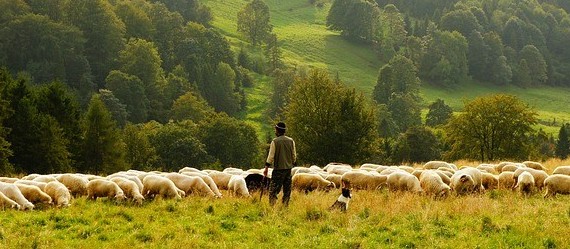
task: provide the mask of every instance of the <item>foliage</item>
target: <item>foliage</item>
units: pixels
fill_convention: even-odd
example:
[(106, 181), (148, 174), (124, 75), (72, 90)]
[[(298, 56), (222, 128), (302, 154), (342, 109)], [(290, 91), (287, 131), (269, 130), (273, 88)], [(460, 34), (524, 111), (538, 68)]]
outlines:
[(0, 174), (6, 175), (13, 172), (13, 168), (8, 159), (9, 157), (13, 155), (13, 151), (10, 148), (10, 143), (6, 139), (10, 129), (4, 125), (4, 120), (8, 118), (13, 115), (13, 111), (10, 107), (10, 103), (5, 99), (4, 95), (6, 94), (5, 89), (8, 85), (12, 79), (6, 69), (0, 69)]
[(243, 122), (222, 114), (221, 115), (213, 116), (200, 122), (198, 128), (200, 141), (204, 144), (208, 154), (220, 162), (224, 167), (229, 166), (244, 168), (259, 168), (261, 164), (261, 160), (259, 160), (260, 150), (260, 143), (254, 129), (249, 125)]
[(297, 79), (291, 88), (287, 105), (285, 109), (285, 121), (288, 126), (288, 133), (296, 142), (300, 161), (321, 164), (332, 162), (339, 162), (354, 163), (363, 162), (372, 155), (376, 137), (374, 132), (377, 126), (374, 110), (363, 96), (334, 82), (323, 70), (314, 70), (306, 77)]
[(401, 162), (420, 163), (440, 159), (441, 155), (441, 145), (436, 136), (429, 128), (422, 126), (415, 126), (407, 129), (406, 132), (401, 134), (395, 146), (392, 157), (393, 157), (392, 161), (397, 162)]
[(428, 107), (428, 112), (426, 118), (426, 126), (433, 127), (435, 127), (439, 125), (445, 125), (452, 116), (453, 115), (453, 111), (451, 107), (446, 104), (445, 104), (444, 100), (438, 99), (437, 100), (431, 103)]
[(108, 174), (126, 169), (127, 166), (124, 160), (124, 155), (125, 145), (121, 139), (120, 133), (116, 126), (109, 111), (105, 106), (99, 94), (93, 95), (83, 121), (83, 135), (84, 139), (83, 148), (84, 165), (80, 170), (84, 172), (89, 172), (97, 174)]
[(207, 103), (201, 96), (189, 90), (187, 93), (179, 97), (174, 103), (171, 110), (170, 115), (170, 119), (176, 121), (191, 120), (194, 122), (198, 123), (203, 120), (210, 116), (214, 115), (214, 109), (210, 106)]
[(155, 149), (150, 143), (149, 138), (149, 134), (145, 131), (145, 127), (143, 125), (139, 125), (127, 124), (123, 130), (123, 139), (125, 143), (125, 160), (133, 169), (142, 170), (148, 170), (152, 169), (158, 159), (159, 159)]
[(563, 124), (560, 129), (559, 133), (558, 134), (558, 139), (556, 145), (556, 149), (555, 154), (558, 158), (565, 159), (567, 158), (570, 153), (570, 147), (569, 134), (570, 126), (567, 124)]
[(147, 121), (149, 101), (146, 97), (145, 90), (143, 83), (137, 76), (127, 74), (113, 69), (106, 78), (106, 86), (121, 103), (125, 105), (126, 110), (128, 114), (127, 118), (130, 122), (137, 123), (141, 123)]
[(269, 115), (274, 118), (278, 120), (282, 120), (281, 115), (282, 117), (283, 109), (287, 103), (288, 92), (291, 86), (295, 80), (296, 76), (295, 72), (292, 69), (286, 70), (279, 69), (273, 72), (274, 77), (272, 83), (272, 92), (270, 100), (271, 102), (269, 110)]
[(269, 7), (265, 4), (263, 0), (253, 0), (244, 6), (242, 10), (238, 12), (237, 17), (237, 31), (245, 34), (251, 43), (255, 46), (259, 44), (263, 41), (270, 36), (273, 27), (270, 23), (270, 16)]
[(176, 171), (186, 166), (201, 169), (205, 163), (212, 163), (212, 158), (207, 154), (206, 147), (198, 138), (198, 130), (195, 124), (189, 120), (181, 123), (169, 123), (165, 125), (158, 125), (154, 130), (150, 130), (149, 140), (151, 144), (155, 149), (159, 159), (157, 163), (160, 170), (167, 171)]
[(451, 145), (451, 150), (447, 156), (449, 158), (463, 158), (478, 159), (482, 161), (486, 161), (512, 159), (527, 159), (530, 149), (529, 136), (533, 130), (532, 126), (536, 124), (536, 113), (524, 103), (514, 96), (499, 94), (491, 96), (478, 98), (466, 104), (462, 113), (456, 116), (452, 117), (446, 128), (448, 133), (448, 141)]
[(124, 127), (127, 122), (127, 118), (128, 114), (125, 106), (119, 99), (115, 97), (114, 93), (106, 89), (99, 90), (99, 95), (101, 100), (104, 104), (106, 108), (111, 114), (112, 119), (115, 121), (118, 127)]
[(378, 6), (375, 2), (363, 0), (337, 0), (332, 3), (329, 13), (326, 18), (327, 27), (332, 30), (341, 31), (342, 35), (354, 40), (370, 42), (375, 40), (380, 18), (380, 10)]
[(468, 70), (467, 57), (466, 57), (468, 45), (465, 37), (456, 31), (451, 32), (435, 30), (428, 34), (428, 41), (425, 54), (420, 67), (420, 75), (437, 84), (444, 86), (451, 86), (457, 84), (467, 76)]

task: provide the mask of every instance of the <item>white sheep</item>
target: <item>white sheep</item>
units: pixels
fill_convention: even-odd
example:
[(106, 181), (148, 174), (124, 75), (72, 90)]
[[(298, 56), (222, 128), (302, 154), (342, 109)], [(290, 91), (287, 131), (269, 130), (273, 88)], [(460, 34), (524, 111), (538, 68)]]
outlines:
[(570, 194), (570, 176), (559, 174), (555, 174), (557, 175), (552, 175), (546, 178), (544, 182), (546, 190), (544, 197), (545, 198), (549, 197), (554, 196), (557, 194)]
[(457, 168), (455, 165), (442, 161), (429, 161), (423, 165), (423, 169), (437, 169), (442, 167), (457, 170)]
[(505, 171), (505, 172), (500, 173), (498, 179), (499, 179), (498, 186), (499, 189), (512, 189), (515, 185), (514, 176), (513, 178), (514, 172)]
[(426, 194), (431, 195), (435, 197), (446, 197), (449, 193), (451, 189), (446, 183), (444, 183), (442, 179), (438, 173), (433, 170), (426, 170), (421, 173), (419, 179), (421, 187)]
[(341, 186), (342, 179), (342, 175), (334, 174), (328, 174), (325, 178), (324, 176), (325, 180), (326, 180), (330, 181), (334, 183), (336, 188), (340, 188)]
[(484, 189), (488, 190), (497, 189), (499, 185), (499, 180), (498, 176), (487, 172), (482, 172), (482, 184)]
[(0, 206), (4, 208), (4, 207), (8, 206), (9, 208), (20, 209), (21, 207), (20, 205), (11, 199), (9, 198), (1, 192), (0, 193)]
[(157, 175), (150, 174), (150, 175), (145, 176), (142, 182), (143, 186), (142, 194), (145, 198), (154, 197), (158, 195), (163, 198), (170, 198), (181, 199), (182, 197), (181, 193), (182, 191), (176, 187), (174, 183), (170, 179)]
[(416, 193), (422, 193), (423, 191), (420, 185), (419, 179), (412, 174), (402, 170), (399, 170), (388, 175), (387, 180), (388, 189), (391, 191), (408, 191)]
[(232, 175), (228, 173), (216, 171), (217, 172), (213, 172), (209, 173), (210, 178), (211, 177), (218, 188), (223, 190), (227, 190), (227, 187)]
[(19, 189), (15, 184), (9, 183), (0, 182), (0, 192), (1, 192), (8, 198), (14, 201), (20, 205), (20, 209), (23, 210), (32, 210), (34, 207), (34, 205), (24, 197), (22, 193)]
[(103, 179), (97, 179), (90, 181), (87, 185), (87, 198), (95, 200), (100, 197), (106, 197), (115, 199), (119, 201), (126, 199), (126, 197), (122, 189), (114, 182), (109, 180)]
[(57, 177), (56, 176), (56, 180), (60, 182), (66, 186), (69, 190), (72, 195), (73, 196), (77, 197), (78, 196), (84, 196), (88, 195), (87, 186), (89, 182), (89, 180), (85, 177), (80, 175), (72, 174), (63, 174)]
[(136, 203), (140, 205), (143, 202), (144, 198), (141, 193), (141, 189), (139, 189), (139, 187), (134, 181), (121, 177), (114, 177), (110, 179), (110, 180), (118, 185), (124, 193), (124, 194), (127, 198), (132, 200)]
[(539, 170), (523, 167), (525, 168), (518, 168), (515, 172), (514, 170), (513, 179), (515, 181), (513, 187), (515, 186), (518, 180), (518, 176), (524, 172), (528, 172), (534, 177), (535, 185), (538, 190), (542, 190), (544, 185), (544, 182), (548, 175), (545, 171), (541, 170)]
[(33, 180), (33, 181), (40, 182), (48, 183), (53, 181), (57, 181), (55, 177), (48, 175), (42, 175), (35, 177)]
[(9, 177), (0, 177), (0, 182), (9, 183), (13, 183), (21, 179)]
[(66, 207), (70, 205), (71, 195), (69, 191), (66, 186), (61, 183), (57, 181), (50, 181), (52, 182), (48, 182), (45, 188), (44, 192), (49, 195), (52, 199), (52, 203), (58, 206), (59, 207)]
[(51, 204), (52, 202), (52, 198), (39, 188), (39, 187), (31, 185), (21, 184), (16, 184), (18, 183), (15, 184), (21, 192), (24, 197), (33, 204), (42, 203), (47, 204)]
[(127, 172), (128, 173), (116, 173), (108, 176), (107, 179), (111, 179), (119, 177), (122, 178), (132, 181), (136, 184), (140, 192), (142, 193), (143, 186), (142, 182), (135, 174), (131, 174)]
[[(482, 173), (478, 169), (471, 167), (466, 167), (459, 170), (451, 177), (450, 181), (451, 179), (450, 188), (459, 194), (463, 194), (471, 192), (479, 192), (485, 189), (482, 184)], [(464, 177), (468, 175), (470, 177)]]
[(23, 184), (35, 186), (39, 187), (42, 191), (45, 191), (45, 186), (46, 188), (47, 183), (42, 182), (38, 182), (30, 180), (19, 180), (13, 183), (18, 184)]
[(527, 196), (531, 194), (535, 186), (535, 183), (534, 178), (532, 174), (528, 172), (522, 172), (518, 177), (518, 179), (515, 187), (514, 188), (518, 190), (523, 195)]
[(184, 192), (186, 196), (195, 193), (206, 196), (216, 197), (216, 195), (202, 178), (198, 176), (189, 176), (184, 174), (174, 173), (168, 173), (163, 175), (166, 178), (172, 181), (176, 187)]
[(343, 174), (341, 180), (345, 184), (349, 184), (352, 188), (356, 189), (375, 190), (379, 189), (386, 185), (387, 176), (383, 175), (374, 175), (370, 173), (363, 171), (350, 171)]
[(219, 189), (213, 178), (208, 175), (203, 173), (202, 171), (201, 173), (195, 172), (184, 172), (180, 174), (191, 176), (196, 176), (202, 178), (204, 181), (214, 193), (217, 196), (215, 197), (221, 198), (222, 196), (222, 194)]
[(524, 161), (522, 164), (529, 168), (535, 169), (537, 170), (541, 170), (546, 172), (549, 170), (546, 168), (540, 163), (532, 161)]
[(553, 174), (561, 174), (570, 176), (570, 166), (558, 166), (558, 167), (554, 169)]
[(321, 175), (317, 174), (298, 173), (292, 177), (292, 187), (300, 191), (307, 193), (314, 190), (323, 190), (327, 191), (336, 188), (335, 184), (332, 182), (324, 179)]
[(228, 188), (235, 196), (250, 197), (250, 196), (245, 179), (242, 175), (233, 175), (229, 181), (228, 184)]

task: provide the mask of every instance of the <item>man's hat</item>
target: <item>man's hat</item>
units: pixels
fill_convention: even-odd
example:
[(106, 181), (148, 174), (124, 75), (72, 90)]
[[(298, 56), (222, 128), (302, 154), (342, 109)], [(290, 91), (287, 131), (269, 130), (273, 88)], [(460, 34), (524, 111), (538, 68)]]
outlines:
[(286, 126), (285, 123), (281, 122), (278, 122), (275, 126), (275, 128), (280, 129), (278, 130), (284, 131), (286, 130)]

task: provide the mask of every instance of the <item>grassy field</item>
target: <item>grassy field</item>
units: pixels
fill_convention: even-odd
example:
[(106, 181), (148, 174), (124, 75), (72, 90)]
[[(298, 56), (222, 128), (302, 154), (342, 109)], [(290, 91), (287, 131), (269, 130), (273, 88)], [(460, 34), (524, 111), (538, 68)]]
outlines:
[[(163, 200), (147, 201), (141, 206), (118, 204), (107, 200), (89, 201), (82, 197), (73, 200), (70, 207), (61, 209), (39, 208), (32, 211), (0, 210), (0, 248), (341, 248), (570, 248), (570, 196), (559, 196), (545, 200), (540, 192), (526, 198), (508, 190), (493, 190), (480, 194), (464, 196), (451, 196), (442, 200), (435, 200), (427, 196), (408, 193), (394, 193), (385, 189), (376, 191), (355, 191), (347, 212), (329, 211), (328, 207), (336, 200), (339, 192), (312, 192), (307, 195), (294, 191), (290, 205), (287, 209), (279, 204), (272, 208), (267, 204), (267, 194), (259, 202), (259, 193), (253, 193), (253, 198), (235, 198), (224, 192), (224, 198), (187, 197), (181, 200)], [(551, 170), (559, 165), (569, 165), (570, 161), (551, 160), (543, 164)], [(479, 162), (459, 161), (457, 165), (475, 165)]]
[[(333, 74), (339, 73), (340, 78), (349, 86), (355, 88), (370, 96), (376, 81), (378, 72), (383, 63), (368, 46), (348, 42), (337, 33), (326, 29), (325, 22), (330, 4), (325, 4), (323, 8), (319, 8), (312, 5), (306, 0), (265, 0), (271, 11), (271, 21), (283, 49), (284, 60), (288, 65), (327, 69)], [(498, 93), (504, 93), (516, 95), (531, 106), (535, 108), (539, 114), (540, 124), (536, 127), (544, 130), (548, 133), (556, 135), (562, 122), (570, 122), (570, 89), (546, 87), (524, 89), (512, 86), (502, 87), (472, 82), (467, 82), (452, 89), (445, 89), (427, 84), (423, 84), (421, 91), (426, 106), (438, 98), (445, 100), (454, 110), (458, 111), (463, 107), (463, 103), (476, 97)], [(211, 8), (214, 18), (212, 26), (225, 35), (235, 49), (249, 46), (242, 35), (238, 33), (236, 24), (237, 13), (248, 2), (239, 0), (202, 0), (205, 4)], [(267, 125), (255, 124), (261, 121), (256, 118), (262, 115), (261, 110), (266, 109), (263, 103), (269, 103), (263, 100), (268, 98), (270, 89), (264, 86), (258, 87), (247, 91), (249, 101), (254, 107), (248, 108), (247, 120), (255, 126), (260, 134), (267, 133)], [(257, 84), (267, 84), (270, 80), (262, 80)]]

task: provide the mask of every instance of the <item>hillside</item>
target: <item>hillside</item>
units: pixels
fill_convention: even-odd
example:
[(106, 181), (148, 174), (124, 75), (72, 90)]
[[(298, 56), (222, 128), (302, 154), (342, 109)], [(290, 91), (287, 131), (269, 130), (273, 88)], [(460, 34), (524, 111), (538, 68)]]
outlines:
[[(271, 12), (271, 22), (282, 46), (284, 59), (289, 65), (294, 66), (306, 65), (310, 67), (326, 68), (333, 74), (338, 74), (344, 83), (359, 90), (369, 96), (375, 86), (379, 68), (384, 64), (370, 48), (362, 44), (349, 42), (342, 38), (338, 32), (327, 30), (325, 23), (326, 16), (331, 3), (326, 3), (321, 9), (312, 5), (306, 0), (292, 0), (288, 1), (266, 0)], [(536, 109), (539, 114), (540, 124), (537, 128), (543, 129), (550, 134), (556, 134), (561, 124), (570, 121), (570, 114), (568, 110), (570, 101), (567, 97), (570, 93), (570, 89), (558, 87), (544, 87), (522, 88), (515, 86), (499, 86), (472, 81), (462, 83), (451, 89), (445, 89), (430, 85), (424, 82), (421, 88), (421, 94), (424, 100), (424, 106), (437, 99), (441, 98), (456, 111), (460, 111), (464, 102), (479, 96), (501, 93), (514, 94)], [(205, 4), (211, 8), (214, 19), (211, 24), (228, 38), (235, 50), (248, 44), (243, 37), (237, 33), (236, 26), (237, 12), (248, 2), (235, 0), (203, 0)], [(250, 103), (246, 118), (260, 129), (258, 111), (265, 108), (255, 105), (263, 105), (264, 101), (259, 101), (269, 93), (258, 90), (271, 88), (258, 86), (248, 91)], [(266, 84), (270, 81), (264, 80), (260, 84)]]

